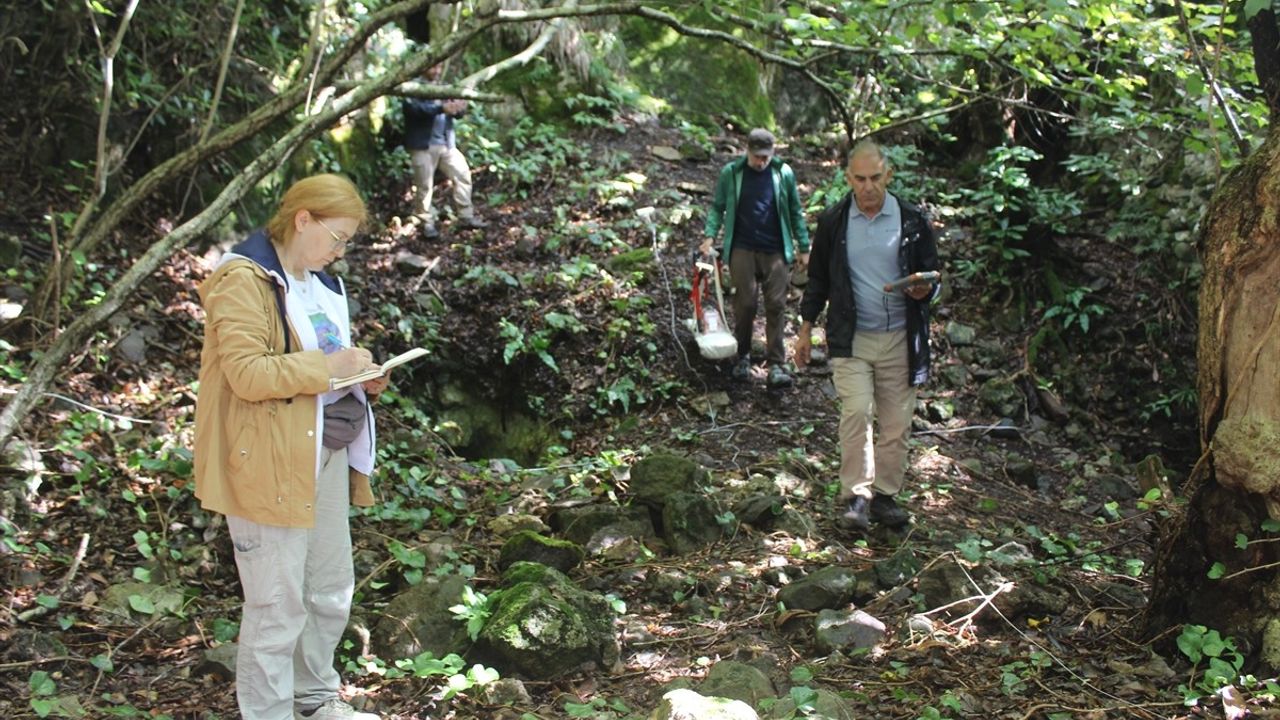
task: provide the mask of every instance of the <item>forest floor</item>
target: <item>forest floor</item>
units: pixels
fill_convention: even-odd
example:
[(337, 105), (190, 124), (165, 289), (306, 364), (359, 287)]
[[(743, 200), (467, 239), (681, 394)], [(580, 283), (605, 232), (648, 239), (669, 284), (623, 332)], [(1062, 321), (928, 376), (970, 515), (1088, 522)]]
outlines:
[[(542, 402), (570, 461), (618, 450), (621, 465), (663, 448), (686, 454), (710, 469), (715, 484), (729, 486), (758, 476), (795, 482), (788, 502), (811, 517), (819, 530), (808, 537), (741, 527), (735, 535), (693, 556), (658, 556), (651, 563), (691, 578), (684, 592), (637, 580), (636, 569), (590, 559), (574, 573), (626, 602), (625, 624), (648, 631), (623, 635), (621, 667), (528, 684), (528, 705), (491, 707), (471, 693), (442, 701), (439, 681), (344, 673), (357, 702), (390, 718), (642, 717), (681, 677), (695, 684), (716, 661), (734, 659), (769, 667), (779, 696), (817, 687), (843, 694), (858, 718), (1170, 718), (1223, 716), (1223, 700), (1197, 685), (1201, 674), (1172, 644), (1183, 628), (1148, 628), (1143, 615), (1163, 505), (1142, 502), (1138, 464), (1149, 455), (1161, 457), (1174, 484), (1196, 459), (1192, 419), (1153, 411), (1147, 398), (1162, 355), (1195, 357), (1186, 303), (1159, 286), (1135, 288), (1130, 252), (1100, 238), (1058, 238), (1057, 256), (1088, 278), (1111, 311), (1086, 331), (1061, 332), (1053, 384), (1030, 370), (1027, 342), (1044, 323), (1043, 310), (1019, 310), (1016, 296), (978, 276), (950, 281), (933, 319), (934, 378), (921, 390), (905, 502), (915, 520), (905, 532), (848, 533), (834, 524), (837, 411), (825, 363), (799, 373), (794, 388), (767, 389), (761, 367), (747, 383), (731, 380), (727, 366), (700, 359), (681, 320), (690, 314), (687, 283), (702, 216), (678, 223), (681, 208), (706, 206), (719, 166), (736, 155), (739, 136), (713, 138), (717, 151), (705, 162), (660, 160), (649, 148), (683, 141), (675, 131), (637, 120), (622, 133), (602, 129), (575, 139), (594, 161), (648, 177), (627, 201), (613, 201), (560, 175), (543, 178), (525, 196), (497, 196), (498, 181), (478, 167), (476, 196), (490, 228), (426, 242), (412, 226), (388, 219), (345, 264), (353, 295), (367, 305), (413, 307), (428, 292), (450, 309), (437, 331), (446, 344), (474, 352), (478, 379), (491, 372), (496, 393), (517, 386)], [(107, 358), (112, 374), (73, 372), (62, 385), (66, 394), (118, 414), (154, 420), (164, 431), (115, 424), (105, 430), (65, 404), (32, 419), (25, 438), (43, 453), (43, 484), (28, 513), (12, 508), (2, 555), (7, 606), (0, 620), (0, 716), (34, 717), (32, 696), (54, 715), (220, 718), (236, 717), (232, 684), (205, 663), (220, 618), (236, 619), (239, 588), (226, 534), (192, 526), (193, 499), (146, 448), (161, 435), (188, 441), (201, 332), (194, 288), (210, 257), (182, 252), (140, 297), (114, 342), (131, 327), (152, 326), (149, 367)], [(813, 614), (780, 610), (774, 596), (782, 579), (838, 564), (856, 570), (889, 567), (905, 568), (897, 585), (861, 607), (887, 625), (887, 638), (870, 653), (822, 655), (813, 646)], [(450, 535), (475, 570), (478, 590), (493, 578), (499, 540), (488, 535), (486, 520), (511, 504), (475, 488), (474, 470), (485, 462), (441, 454), (433, 471), (467, 488), (469, 524), (405, 523), (363, 515), (353, 518), (358, 578), (385, 580), (388, 536), (408, 545)], [(564, 294), (552, 299), (508, 286), (464, 281), (475, 268), (495, 268), (514, 276), (550, 268), (557, 252), (607, 256), (628, 248), (658, 248), (658, 270), (644, 288), (652, 304), (620, 304)], [(179, 611), (134, 624), (114, 622), (99, 612), (109, 590), (138, 576), (145, 544), (174, 552)], [(504, 364), (498, 319), (520, 306), (538, 314), (568, 298), (588, 329), (552, 346), (558, 373), (529, 352), (519, 363)], [(658, 389), (632, 391), (627, 408), (583, 402), (620, 358), (599, 356), (611, 312), (631, 322), (632, 340), (656, 344), (645, 362)], [(1029, 559), (999, 566), (1002, 581), (975, 583), (969, 603), (952, 609), (924, 607), (917, 585), (921, 572), (943, 564), (972, 569), (1020, 551)], [(796, 169), (804, 198), (839, 170), (834, 151), (797, 147), (779, 151)], [(979, 242), (961, 227), (940, 223), (940, 252), (949, 269)], [(548, 250), (546, 232), (559, 216), (584, 229), (571, 249)], [(992, 378), (1008, 380), (1020, 399), (1003, 413), (979, 391)], [(391, 182), (374, 206), (389, 219), (408, 190)], [(654, 236), (633, 209), (657, 205), (663, 232)], [(427, 261), (417, 277), (395, 270), (406, 251)], [(363, 594), (356, 614), (374, 613), (387, 594)], [(929, 612), (930, 630), (907, 634), (908, 617)], [(413, 422), (379, 416), (388, 438)], [(364, 338), (396, 330), (365, 318)], [(1012, 605), (1000, 598), (1015, 586), (1034, 589)], [(626, 488), (604, 478), (597, 501)], [(1149, 337), (1152, 318), (1165, 318), (1165, 336)], [(1187, 707), (1181, 685), (1204, 697)], [(101, 479), (84, 481), (92, 465)]]

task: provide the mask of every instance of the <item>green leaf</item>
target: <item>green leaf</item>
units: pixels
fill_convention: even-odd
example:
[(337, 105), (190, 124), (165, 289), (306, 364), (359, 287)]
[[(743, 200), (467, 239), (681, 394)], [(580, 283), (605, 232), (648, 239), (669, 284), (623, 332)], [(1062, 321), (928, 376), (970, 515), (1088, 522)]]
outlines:
[(136, 594), (129, 596), (129, 604), (132, 609), (140, 613), (149, 615), (154, 613), (156, 609), (154, 603), (151, 599), (144, 596)]
[(29, 678), (29, 687), (33, 696), (43, 696), (52, 695), (56, 690), (56, 684), (46, 671), (34, 671)]
[(1226, 568), (1224, 564), (1220, 562), (1215, 562), (1208, 571), (1207, 576), (1211, 579), (1218, 579), (1224, 576)]
[(36, 602), (37, 604), (48, 609), (54, 609), (58, 607), (60, 602), (58, 598), (53, 596), (43, 594), (36, 597)]
[(99, 654), (90, 659), (90, 664), (94, 667), (105, 673), (110, 673), (114, 672), (114, 666), (110, 657), (105, 654)]
[(1245, 534), (1241, 533), (1237, 533), (1235, 539), (1235, 547), (1242, 550), (1246, 548), (1249, 542), (1248, 538)]
[(1195, 96), (1203, 96), (1205, 89), (1205, 84), (1202, 78), (1198, 75), (1189, 75), (1186, 79), (1186, 86), (1188, 94)]
[(1267, 518), (1261, 525), (1261, 529), (1267, 532), (1280, 532), (1280, 520), (1278, 520)]

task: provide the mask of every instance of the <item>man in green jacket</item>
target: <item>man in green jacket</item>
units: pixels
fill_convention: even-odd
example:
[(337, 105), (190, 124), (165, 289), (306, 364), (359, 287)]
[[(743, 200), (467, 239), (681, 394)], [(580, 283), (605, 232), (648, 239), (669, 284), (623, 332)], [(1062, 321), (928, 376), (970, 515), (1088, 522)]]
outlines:
[(704, 230), (705, 238), (700, 249), (705, 256), (711, 254), (713, 242), (723, 226), (724, 232), (722, 254), (729, 266), (734, 292), (734, 332), (740, 354), (732, 372), (734, 379), (746, 380), (751, 372), (750, 352), (753, 326), (757, 308), (757, 288), (763, 291), (766, 323), (766, 359), (769, 365), (768, 384), (773, 387), (788, 387), (794, 381), (785, 368), (786, 356), (783, 334), (790, 265), (797, 261), (801, 268), (807, 265), (810, 243), (793, 171), (790, 166), (774, 156), (775, 138), (768, 130), (757, 128), (749, 132), (745, 156), (732, 161), (722, 168)]

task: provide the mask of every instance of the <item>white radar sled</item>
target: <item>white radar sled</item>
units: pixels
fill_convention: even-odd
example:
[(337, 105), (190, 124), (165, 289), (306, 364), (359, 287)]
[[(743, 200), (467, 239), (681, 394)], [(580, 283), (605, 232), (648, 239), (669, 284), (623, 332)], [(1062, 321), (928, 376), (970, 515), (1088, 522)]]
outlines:
[[(685, 322), (694, 336), (701, 355), (708, 360), (722, 360), (736, 357), (738, 352), (736, 339), (728, 329), (723, 309), (723, 297), (720, 280), (721, 268), (719, 261), (714, 259), (710, 262), (699, 260), (695, 264), (691, 295), (694, 315)], [(714, 297), (710, 296), (712, 284), (714, 288)]]

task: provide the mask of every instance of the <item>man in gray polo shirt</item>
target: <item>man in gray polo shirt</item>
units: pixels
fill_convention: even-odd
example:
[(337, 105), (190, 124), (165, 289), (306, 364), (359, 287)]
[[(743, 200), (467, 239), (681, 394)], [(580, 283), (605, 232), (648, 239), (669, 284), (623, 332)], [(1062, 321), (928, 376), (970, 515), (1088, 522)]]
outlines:
[(826, 336), (833, 367), (833, 380), (842, 405), (839, 429), (841, 525), (866, 531), (873, 522), (891, 527), (904, 526), (911, 517), (893, 498), (903, 487), (911, 419), (915, 404), (915, 387), (929, 378), (928, 307), (939, 288), (933, 283), (909, 285), (903, 291), (885, 292), (885, 284), (914, 273), (939, 269), (933, 228), (921, 211), (886, 191), (893, 172), (882, 148), (868, 140), (856, 146), (850, 155), (845, 177), (852, 192), (819, 216), (801, 311), (802, 324), (794, 350), (797, 364), (802, 367), (809, 361), (812, 325), (824, 308), (827, 312)]

